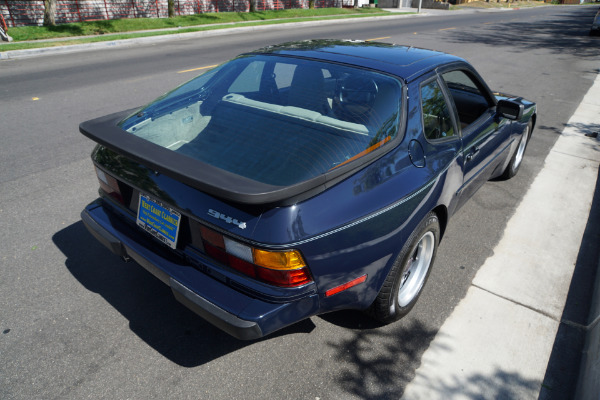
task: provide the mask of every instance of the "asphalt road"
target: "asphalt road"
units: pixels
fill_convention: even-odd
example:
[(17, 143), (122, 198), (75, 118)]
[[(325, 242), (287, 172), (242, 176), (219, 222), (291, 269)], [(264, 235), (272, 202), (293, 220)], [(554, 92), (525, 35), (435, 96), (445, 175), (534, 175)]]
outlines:
[[(267, 31), (63, 55), (0, 61), (0, 399), (58, 398), (286, 398), (299, 399), (398, 398), (418, 367), (421, 355), (466, 291), (472, 279), (501, 237), (506, 223), (541, 167), (546, 154), (596, 76), (600, 53), (598, 40), (587, 35), (596, 7), (552, 7), (504, 12), (468, 13), (378, 21), (304, 27), (275, 26)], [(144, 104), (199, 72), (180, 72), (220, 63), (246, 50), (284, 41), (313, 38), (375, 39), (441, 50), (469, 59), (493, 89), (522, 95), (539, 103), (538, 124), (518, 176), (508, 182), (489, 182), (451, 221), (425, 292), (410, 315), (396, 324), (380, 328), (357, 312), (341, 312), (315, 317), (256, 342), (240, 342), (220, 332), (174, 301), (169, 289), (134, 263), (124, 264), (95, 241), (79, 221), (79, 211), (96, 197), (97, 183), (89, 157), (93, 144), (77, 132), (80, 121)]]

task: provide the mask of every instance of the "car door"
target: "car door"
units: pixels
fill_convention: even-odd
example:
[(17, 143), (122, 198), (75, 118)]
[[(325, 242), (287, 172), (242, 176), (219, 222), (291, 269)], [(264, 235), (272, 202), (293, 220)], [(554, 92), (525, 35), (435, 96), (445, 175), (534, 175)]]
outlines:
[(451, 100), (455, 117), (460, 130), (462, 143), (461, 158), (463, 169), (463, 184), (457, 192), (459, 208), (477, 189), (490, 178), (495, 170), (505, 159), (508, 149), (510, 134), (510, 126), (505, 119), (497, 117), (494, 97), (487, 87), (475, 72), (465, 67), (460, 67), (439, 71), (440, 77)]
[[(460, 132), (456, 123), (451, 101), (444, 90), (444, 84), (437, 74), (432, 74), (421, 81), (418, 88), (422, 118), (422, 130), (425, 140), (423, 144), (425, 159), (423, 166), (431, 171), (432, 176), (444, 172), (445, 187), (442, 202), (447, 204), (450, 215), (457, 206), (456, 192), (463, 182), (462, 166), (457, 162), (461, 157), (462, 143), (460, 139)], [(409, 89), (409, 98), (417, 98), (413, 91)], [(408, 147), (412, 157), (413, 147)], [(407, 129), (411, 129), (410, 121)], [(415, 143), (414, 139), (411, 144)]]

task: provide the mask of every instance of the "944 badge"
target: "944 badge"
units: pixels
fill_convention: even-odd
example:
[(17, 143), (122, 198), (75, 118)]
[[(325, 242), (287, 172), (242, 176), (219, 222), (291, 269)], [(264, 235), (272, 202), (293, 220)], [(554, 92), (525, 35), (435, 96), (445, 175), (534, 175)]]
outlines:
[(241, 229), (245, 229), (246, 227), (246, 222), (242, 222), (238, 221), (238, 220), (226, 215), (212, 209), (208, 209), (208, 215), (212, 216), (214, 218), (222, 220), (229, 224), (233, 224), (237, 226)]

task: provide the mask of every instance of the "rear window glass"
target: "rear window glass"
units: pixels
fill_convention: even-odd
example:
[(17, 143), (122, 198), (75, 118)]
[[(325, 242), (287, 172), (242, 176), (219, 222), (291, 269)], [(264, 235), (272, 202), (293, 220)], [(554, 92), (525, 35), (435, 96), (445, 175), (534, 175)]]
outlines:
[(227, 171), (267, 184), (287, 186), (315, 177), (355, 160), (385, 145), (398, 134), (401, 104), (401, 86), (399, 81), (386, 75), (351, 67), (287, 57), (257, 55), (240, 57), (206, 73), (163, 96), (120, 123), (120, 127), (130, 133), (180, 154), (194, 158)]

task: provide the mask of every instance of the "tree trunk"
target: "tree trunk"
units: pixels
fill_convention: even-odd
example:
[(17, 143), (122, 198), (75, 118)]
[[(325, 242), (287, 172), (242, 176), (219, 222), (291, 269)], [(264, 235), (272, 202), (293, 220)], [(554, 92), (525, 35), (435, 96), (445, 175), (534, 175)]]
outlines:
[(170, 18), (174, 17), (174, 0), (168, 0), (168, 17)]
[(256, 12), (256, 0), (249, 0), (249, 12)]
[(309, 9), (314, 9), (315, 7), (315, 0), (309, 0)]
[(55, 26), (56, 24), (55, 18), (56, 12), (56, 0), (44, 0), (44, 18), (43, 25), (46, 26)]

